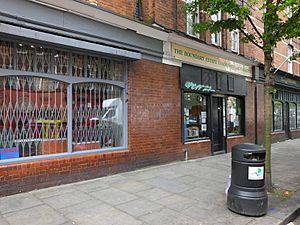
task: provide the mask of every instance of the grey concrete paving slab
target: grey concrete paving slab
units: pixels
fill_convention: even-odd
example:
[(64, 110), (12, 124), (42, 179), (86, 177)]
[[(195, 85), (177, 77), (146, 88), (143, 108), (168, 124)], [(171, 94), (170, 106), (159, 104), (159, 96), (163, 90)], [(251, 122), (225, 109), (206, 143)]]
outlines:
[(209, 190), (204, 190), (200, 188), (196, 188), (194, 189), (180, 194), (190, 199), (194, 199), (198, 201), (199, 204), (201, 204), (201, 208), (202, 207), (206, 209), (211, 209), (212, 210), (218, 207), (223, 207), (224, 203), (226, 206), (226, 198), (225, 194), (217, 193), (213, 191)]
[(142, 191), (153, 188), (154, 187), (150, 185), (142, 182), (130, 180), (122, 182), (120, 182), (112, 184), (111, 186), (120, 190), (122, 190), (130, 193), (134, 193)]
[(65, 216), (79, 225), (140, 225), (143, 223), (142, 222), (127, 214), (107, 204), (103, 203), (103, 204), (96, 205), (92, 207), (85, 207), (78, 211), (71, 212), (66, 214)]
[(172, 194), (174, 195), (169, 196), (156, 200), (156, 202), (170, 209), (178, 211), (181, 211), (185, 209), (198, 204), (198, 202), (192, 199), (188, 198), (182, 196), (177, 194)]
[(191, 175), (182, 175), (181, 173), (181, 176), (171, 179), (172, 180), (183, 183), (183, 184), (187, 184), (195, 186), (194, 184), (199, 182), (199, 177)]
[(3, 214), (20, 210), (43, 204), (41, 201), (30, 193), (21, 193), (23, 194), (12, 195), (14, 196), (9, 196), (4, 198), (0, 198), (0, 213)]
[(4, 218), (8, 221), (10, 225), (42, 225), (40, 224), (47, 225), (60, 225), (68, 221), (67, 220), (67, 219), (50, 207), (45, 205), (40, 205), (30, 208), (28, 208), (14, 212), (10, 213), (4, 215)]
[(145, 199), (137, 199), (117, 206), (115, 207), (125, 212), (130, 215), (134, 216), (135, 217), (140, 217), (140, 216), (153, 213), (153, 212), (161, 210), (164, 207), (161, 205)]
[(7, 221), (3, 218), (0, 218), (0, 224), (3, 225), (9, 225)]
[(162, 198), (168, 196), (172, 195), (173, 193), (157, 188), (154, 188), (150, 189), (136, 193), (137, 196), (145, 198), (149, 200), (154, 201)]
[(282, 221), (277, 218), (275, 218), (267, 215), (262, 217), (256, 218), (255, 218), (250, 222), (246, 225), (279, 225), (281, 222)]
[(85, 193), (78, 191), (72, 191), (74, 192), (59, 194), (61, 195), (56, 195), (51, 197), (45, 198), (42, 199), (43, 202), (52, 207), (56, 209), (58, 209), (66, 207), (80, 203), (87, 201), (92, 199), (93, 198)]
[(97, 179), (100, 181), (104, 184), (111, 185), (111, 184), (121, 182), (126, 181), (129, 179), (123, 175), (125, 174), (115, 174), (117, 175), (108, 176)]
[(112, 205), (116, 205), (131, 201), (137, 198), (136, 196), (127, 192), (113, 188), (109, 188), (107, 189), (98, 191), (90, 192), (90, 195), (100, 200)]
[(97, 180), (87, 181), (86, 181), (76, 184), (75, 183), (72, 187), (75, 189), (88, 193), (93, 191), (106, 189), (109, 188), (109, 185), (105, 183), (100, 179)]
[(48, 188), (44, 189), (36, 190), (31, 192), (33, 195), (41, 199), (44, 198), (46, 198), (58, 195), (67, 193), (74, 192), (76, 189), (73, 188), (73, 185), (69, 184), (68, 185), (64, 185), (53, 187)]
[(92, 208), (98, 205), (104, 204), (103, 202), (97, 199), (92, 199), (90, 200), (76, 204), (69, 206), (68, 206), (64, 208), (57, 209), (57, 211), (61, 214), (65, 215), (70, 214), (74, 214), (79, 213), (83, 210), (87, 209)]
[(146, 183), (155, 187), (162, 189), (166, 191), (176, 193), (180, 193), (189, 190), (193, 189), (193, 186), (189, 185), (174, 181), (175, 180), (170, 180), (163, 178), (159, 177), (155, 177), (144, 181)]
[(148, 214), (144, 216), (141, 217), (141, 221), (142, 220), (149, 224), (154, 225), (199, 225), (199, 221), (195, 220), (194, 219), (178, 213), (172, 210), (164, 208), (160, 211), (156, 212), (151, 213), (153, 214)]

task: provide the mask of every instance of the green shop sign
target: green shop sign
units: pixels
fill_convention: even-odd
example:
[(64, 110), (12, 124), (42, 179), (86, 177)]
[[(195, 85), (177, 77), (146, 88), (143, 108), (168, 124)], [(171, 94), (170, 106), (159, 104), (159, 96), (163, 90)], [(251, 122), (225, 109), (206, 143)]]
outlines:
[(192, 90), (206, 92), (215, 92), (215, 91), (211, 86), (205, 85), (200, 84), (192, 82), (193, 81), (186, 81), (184, 87), (185, 85), (185, 88)]

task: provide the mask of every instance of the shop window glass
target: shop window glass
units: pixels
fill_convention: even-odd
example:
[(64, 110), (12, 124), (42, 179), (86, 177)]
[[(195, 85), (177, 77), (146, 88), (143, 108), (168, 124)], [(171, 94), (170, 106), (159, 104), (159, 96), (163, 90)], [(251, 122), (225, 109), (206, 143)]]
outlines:
[(13, 67), (13, 42), (11, 42), (0, 40), (0, 68), (8, 69), (12, 69)]
[(296, 104), (294, 103), (289, 103), (289, 125), (290, 129), (296, 129), (297, 125), (296, 127)]
[(27, 71), (33, 71), (34, 56), (35, 46), (33, 45), (25, 44), (21, 43), (17, 43), (17, 68), (18, 70)]
[(242, 134), (243, 116), (244, 109), (243, 108), (243, 99), (231, 96), (227, 98), (227, 131), (228, 135), (233, 135)]
[(206, 96), (200, 94), (188, 92), (187, 92), (185, 93), (184, 94), (184, 130), (185, 140), (191, 140), (196, 139), (203, 138), (208, 136), (207, 127), (208, 122), (207, 119), (207, 100)]
[(297, 128), (300, 128), (300, 105), (298, 102), (297, 107)]
[[(16, 76), (0, 76), (0, 160), (61, 153), (66, 153), (70, 151), (83, 151), (95, 149), (104, 149), (124, 146), (124, 104), (123, 99), (126, 74), (126, 65), (124, 61), (87, 55), (61, 49), (57, 50), (34, 44), (25, 44), (18, 41), (12, 42), (0, 40), (0, 68), (37, 72), (47, 77), (37, 77), (28, 75)], [(53, 79), (53, 74), (72, 76), (71, 84)], [(95, 78), (100, 81), (82, 83), (81, 77)], [(107, 80), (116, 81), (115, 85), (108, 84)], [(68, 131), (73, 137), (68, 143)], [(68, 112), (68, 105), (72, 112)]]
[(51, 49), (40, 47), (42, 46), (40, 46), (36, 48), (36, 66), (37, 72), (46, 73), (51, 73), (51, 63), (52, 53)]
[(64, 75), (69, 75), (69, 53), (64, 51), (58, 50), (56, 50), (54, 54), (54, 72), (55, 74)]
[(79, 84), (73, 85), (72, 97), (73, 99), (73, 121), (72, 125), (73, 129), (73, 151), (83, 150), (87, 150), (105, 148), (118, 147), (123, 145), (123, 110), (122, 93), (122, 89), (112, 85), (104, 84), (87, 83), (85, 84)]
[(42, 155), (66, 152), (67, 122), (67, 86), (65, 83), (44, 78), (28, 77), (20, 77), (14, 76), (12, 77), (0, 77), (1, 86), (0, 93), (0, 150), (2, 151), (1, 158), (6, 157), (12, 153), (11, 157), (15, 158)]
[(283, 130), (283, 106), (282, 102), (276, 101), (274, 101), (273, 106), (273, 131), (279, 131)]
[(72, 76), (79, 77), (84, 77), (84, 55), (73, 53), (72, 56), (72, 60), (71, 64), (72, 70)]

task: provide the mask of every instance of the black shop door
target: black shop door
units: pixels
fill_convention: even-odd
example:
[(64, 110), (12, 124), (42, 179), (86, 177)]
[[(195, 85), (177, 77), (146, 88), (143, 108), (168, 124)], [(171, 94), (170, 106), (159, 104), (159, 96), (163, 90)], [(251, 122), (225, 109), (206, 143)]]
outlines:
[(219, 152), (224, 150), (224, 144), (223, 125), (223, 98), (221, 97), (212, 97), (212, 113), (211, 111), (212, 119), (212, 149), (213, 153)]

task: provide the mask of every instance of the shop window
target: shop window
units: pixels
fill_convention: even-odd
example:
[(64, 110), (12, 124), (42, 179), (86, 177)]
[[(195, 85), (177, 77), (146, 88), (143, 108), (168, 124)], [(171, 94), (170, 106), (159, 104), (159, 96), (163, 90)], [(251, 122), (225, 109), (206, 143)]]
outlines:
[(297, 106), (297, 128), (300, 128), (300, 103), (298, 103)]
[(283, 106), (282, 102), (276, 101), (274, 101), (273, 104), (273, 131), (282, 131), (283, 129)]
[(80, 77), (84, 77), (84, 55), (73, 53), (72, 56), (71, 66), (72, 70), (72, 76)]
[(241, 134), (243, 133), (244, 109), (244, 100), (241, 98), (233, 97), (231, 96), (227, 98), (227, 133), (229, 136), (232, 135), (236, 135)]
[[(187, 13), (186, 18), (186, 20), (187, 34), (193, 36), (198, 37), (198, 35), (199, 34), (195, 33), (193, 26), (194, 24), (199, 23), (199, 14), (198, 10), (192, 13)], [(190, 3), (193, 1), (191, 0), (186, 0), (186, 3)]]
[(13, 46), (14, 44), (15, 43), (11, 42), (0, 40), (0, 68), (8, 69), (12, 69), (13, 67)]
[(194, 140), (196, 139), (208, 137), (207, 126), (208, 122), (207, 119), (207, 97), (204, 95), (196, 93), (189, 92), (185, 92), (184, 95), (184, 137), (185, 141)]
[(289, 103), (289, 126), (290, 130), (295, 129), (296, 129), (297, 125), (295, 124), (297, 123), (296, 118), (296, 104), (294, 103)]
[[(1, 111), (0, 118), (0, 148), (3, 151), (11, 151), (16, 153), (11, 157), (15, 158), (50, 154), (66, 152), (67, 122), (67, 86), (65, 83), (44, 78), (28, 77), (20, 77), (0, 77), (1, 88), (0, 91), (3, 97), (0, 101), (0, 107)], [(9, 154), (2, 154), (1, 159)]]
[(18, 70), (27, 71), (33, 71), (34, 56), (35, 52), (34, 53), (35, 47), (34, 45), (25, 44), (21, 43), (17, 43), (17, 68)]
[(53, 72), (51, 70), (52, 50), (47, 48), (42, 48), (44, 47), (40, 46), (36, 48), (36, 68), (37, 72), (45, 73), (49, 73)]
[[(0, 76), (0, 160), (64, 153), (72, 151), (103, 150), (108, 148), (112, 149), (125, 146), (124, 123), (124, 94), (126, 67), (124, 61), (81, 54), (71, 51), (53, 49), (49, 47), (32, 44), (24, 44), (17, 41), (11, 42), (0, 40), (0, 68), (20, 70), (24, 71), (24, 75)], [(72, 79), (59, 80), (59, 76), (54, 79), (53, 74), (72, 76)], [(25, 71), (38, 72), (37, 76), (26, 75)], [(83, 83), (82, 77), (87, 77), (87, 81)]]
[(112, 85), (102, 84), (87, 83), (85, 84), (79, 84), (73, 85), (72, 97), (73, 99), (73, 121), (72, 125), (73, 129), (73, 137), (72, 141), (74, 150), (85, 150), (105, 148), (115, 147), (119, 147), (123, 145), (123, 103), (121, 99), (122, 97), (122, 89)]

